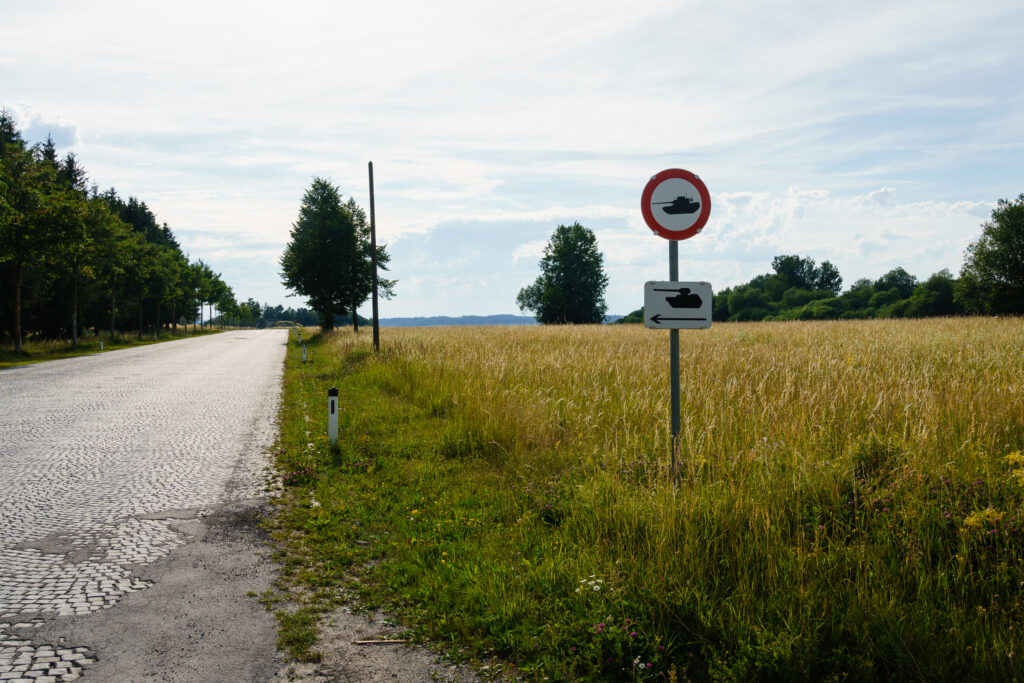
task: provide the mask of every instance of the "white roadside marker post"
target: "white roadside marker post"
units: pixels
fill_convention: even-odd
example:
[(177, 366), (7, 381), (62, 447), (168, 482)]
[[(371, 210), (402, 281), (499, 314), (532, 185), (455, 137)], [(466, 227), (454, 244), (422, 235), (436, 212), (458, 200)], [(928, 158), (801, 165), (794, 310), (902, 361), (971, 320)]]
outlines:
[(302, 341), (302, 337), (301, 330), (299, 330), (297, 331), (298, 337), (298, 341), (301, 345)]
[(302, 362), (306, 364), (307, 358), (306, 351), (306, 347), (303, 343), (302, 348)]
[(103, 342), (104, 341), (100, 340), (100, 351), (102, 352), (104, 350), (103, 346)]
[(338, 436), (338, 389), (331, 387), (328, 392), (328, 433), (330, 446), (333, 447), (337, 446)]

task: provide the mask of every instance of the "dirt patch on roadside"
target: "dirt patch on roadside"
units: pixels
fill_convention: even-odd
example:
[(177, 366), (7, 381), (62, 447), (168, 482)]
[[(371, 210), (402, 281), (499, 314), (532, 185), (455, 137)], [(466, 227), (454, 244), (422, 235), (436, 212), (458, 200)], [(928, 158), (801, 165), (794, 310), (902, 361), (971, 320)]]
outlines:
[(450, 664), (426, 647), (401, 643), (375, 644), (358, 644), (352, 641), (399, 639), (399, 629), (380, 614), (355, 614), (345, 606), (324, 617), (321, 623), (316, 649), (324, 655), (322, 661), (315, 664), (296, 663), (284, 667), (273, 682), (298, 681), (305, 683), (351, 682), (407, 682), (411, 683), (445, 681), (456, 682), (480, 681), (471, 667)]

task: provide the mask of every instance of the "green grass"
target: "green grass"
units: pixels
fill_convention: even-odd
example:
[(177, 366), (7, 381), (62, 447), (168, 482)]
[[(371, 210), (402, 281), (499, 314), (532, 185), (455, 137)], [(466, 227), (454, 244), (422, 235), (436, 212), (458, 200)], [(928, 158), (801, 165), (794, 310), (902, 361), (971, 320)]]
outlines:
[(80, 338), (76, 346), (69, 340), (38, 340), (30, 337), (23, 344), (23, 350), (19, 353), (15, 351), (13, 341), (8, 340), (0, 345), (0, 369), (15, 366), (92, 354), (100, 352), (100, 342), (103, 341), (103, 352), (168, 341), (217, 332), (220, 330), (186, 332), (182, 331), (175, 333), (163, 330), (154, 341), (151, 332), (141, 339), (135, 334), (123, 334), (112, 339), (108, 336), (87, 335)]
[[(306, 336), (311, 362), (304, 364), (293, 333), (287, 360), (278, 465), (286, 483), (275, 530), (284, 568), (278, 589), (296, 605), (280, 612), (282, 644), (296, 658), (313, 660), (316, 616), (350, 598), (396, 613), (413, 635), (445, 645), (452, 653), (532, 679), (627, 680), (672, 678), (702, 680), (1009, 680), (1022, 650), (1020, 593), (1024, 580), (1024, 418), (1021, 320), (732, 325), (688, 337), (680, 481), (673, 483), (668, 472), (664, 336), (625, 326), (596, 328), (388, 331), (380, 357), (369, 351), (369, 335)], [(341, 442), (333, 451), (326, 443), (326, 391), (332, 385), (340, 388)]]

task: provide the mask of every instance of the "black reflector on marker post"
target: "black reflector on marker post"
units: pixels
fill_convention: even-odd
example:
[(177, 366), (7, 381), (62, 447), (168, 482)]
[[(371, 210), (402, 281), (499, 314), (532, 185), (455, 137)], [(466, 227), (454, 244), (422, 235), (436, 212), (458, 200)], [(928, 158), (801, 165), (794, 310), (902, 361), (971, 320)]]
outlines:
[(328, 392), (328, 422), (329, 442), (332, 447), (337, 445), (338, 435), (338, 388), (330, 388)]

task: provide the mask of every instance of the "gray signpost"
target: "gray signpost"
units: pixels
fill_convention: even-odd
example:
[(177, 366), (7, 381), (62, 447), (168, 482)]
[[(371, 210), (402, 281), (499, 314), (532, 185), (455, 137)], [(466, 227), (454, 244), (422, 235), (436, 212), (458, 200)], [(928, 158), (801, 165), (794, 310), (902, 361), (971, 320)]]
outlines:
[(374, 351), (379, 353), (379, 324), (378, 299), (377, 256), (374, 195), (373, 163), (368, 161), (370, 208), (371, 246), (371, 270), (372, 318)]
[(646, 282), (644, 310), (645, 327), (670, 330), (671, 454), (671, 471), (675, 477), (680, 426), (679, 329), (710, 329), (712, 297), (711, 284), (704, 282), (679, 282), (678, 267), (678, 242), (696, 235), (702, 230), (710, 215), (711, 204), (709, 192), (703, 182), (691, 172), (680, 169), (667, 169), (653, 176), (644, 188), (641, 199), (641, 210), (646, 223), (655, 234), (669, 240), (669, 282)]

